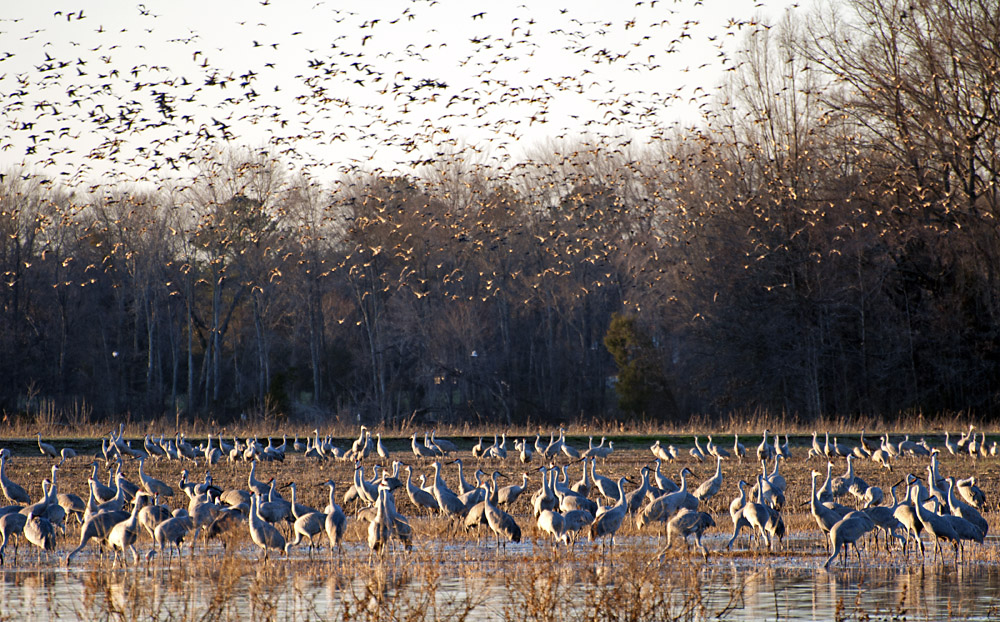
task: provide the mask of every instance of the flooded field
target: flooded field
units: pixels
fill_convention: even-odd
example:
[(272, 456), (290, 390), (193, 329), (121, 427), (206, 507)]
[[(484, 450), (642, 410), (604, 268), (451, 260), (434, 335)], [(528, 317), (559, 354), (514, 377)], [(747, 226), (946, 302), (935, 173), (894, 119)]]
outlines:
[[(588, 540), (586, 528), (575, 545), (557, 544), (535, 522), (529, 497), (540, 488), (539, 462), (526, 466), (515, 460), (477, 460), (467, 450), (459, 451), (469, 478), (477, 467), (519, 484), (522, 471), (530, 477), (524, 496), (507, 509), (523, 531), (520, 541), (498, 546), (488, 527), (466, 530), (456, 521), (415, 506), (403, 489), (395, 493), (396, 507), (412, 527), (412, 550), (392, 541), (383, 557), (373, 556), (366, 542), (368, 521), (354, 517), (360, 506), (342, 499), (353, 482), (354, 464), (346, 461), (315, 461), (290, 452), (284, 461), (257, 463), (255, 476), (287, 494), (287, 483), (297, 483), (298, 501), (321, 509), (328, 499), (324, 481), (332, 479), (349, 518), (343, 546), (331, 552), (324, 533), (317, 536), (315, 551), (302, 542), (286, 553), (271, 550), (266, 561), (249, 536), (245, 520), (223, 537), (184, 542), (181, 558), (157, 547), (141, 529), (136, 542), (138, 562), (114, 563), (92, 541), (67, 565), (67, 554), (79, 544), (81, 528), (75, 518), (67, 518), (65, 537), (58, 529), (54, 552), (45, 552), (23, 540), (11, 539), (0, 572), (0, 620), (327, 620), (952, 620), (1000, 619), (1000, 551), (994, 538), (999, 460), (940, 455), (940, 470), (961, 477), (974, 473), (987, 498), (982, 511), (991, 528), (983, 544), (966, 543), (964, 561), (957, 563), (950, 543), (936, 556), (931, 538), (924, 533), (925, 558), (914, 547), (885, 549), (867, 536), (859, 541), (860, 562), (854, 551), (825, 570), (826, 540), (809, 511), (810, 471), (826, 469), (826, 459), (806, 459), (805, 439), (797, 439), (794, 456), (780, 467), (789, 484), (781, 514), (787, 532), (769, 549), (747, 539), (747, 529), (727, 548), (734, 527), (728, 511), (740, 478), (752, 482), (761, 468), (752, 461), (724, 460), (719, 468), (723, 481), (718, 493), (699, 504), (717, 523), (703, 535), (708, 558), (676, 541), (668, 551), (661, 524), (640, 528), (632, 515), (624, 520), (612, 546)], [(175, 494), (160, 502), (175, 510), (195, 504), (177, 489), (184, 468), (200, 481), (208, 470), (221, 491), (248, 487), (250, 463), (240, 461), (211, 464), (163, 460), (146, 462), (146, 470), (175, 487)], [(4, 476), (22, 482), (36, 499), (54, 461), (32, 452), (31, 442), (0, 444), (14, 449)], [(617, 450), (596, 469), (611, 476), (629, 476), (626, 492), (643, 484), (643, 466), (654, 467), (646, 441), (636, 441)], [(927, 458), (899, 456), (891, 473), (869, 462), (855, 461), (858, 476), (887, 490), (906, 473), (920, 473), (927, 468)], [(80, 456), (58, 468), (59, 492), (85, 493), (94, 458)], [(715, 474), (716, 462), (685, 459), (662, 467), (665, 475), (675, 477), (684, 466), (696, 471), (688, 478), (692, 489)], [(406, 454), (407, 444), (397, 439), (388, 444), (394, 458), (407, 462), (417, 474), (433, 478), (432, 461)], [(581, 476), (581, 463), (559, 457), (551, 462), (568, 467), (570, 482)], [(459, 488), (457, 465), (444, 463), (441, 472), (448, 485)], [(124, 459), (123, 473), (138, 481), (136, 460)], [(98, 480), (108, 480), (103, 458), (98, 464)], [(291, 541), (291, 524), (279, 523), (279, 529)], [(842, 458), (832, 468), (839, 475), (846, 466)]]
[(585, 553), (558, 552), (553, 559), (550, 548), (527, 545), (507, 550), (508, 559), (490, 562), (493, 552), (482, 550), (484, 560), (441, 562), (424, 554), (400, 555), (370, 566), (359, 548), (356, 561), (319, 562), (296, 558), (260, 566), (250, 557), (222, 555), (195, 565), (149, 563), (125, 570), (90, 566), (69, 569), (45, 563), (2, 572), (0, 586), (0, 618), (7, 620), (92, 620), (96, 619), (211, 620), (318, 620), (339, 619), (396, 620), (747, 620), (987, 620), (1000, 618), (1000, 567), (992, 563), (905, 566), (880, 564), (825, 570), (814, 559), (789, 557), (776, 562), (762, 558), (722, 558), (701, 562), (674, 556), (663, 561), (631, 551), (624, 557), (599, 559)]

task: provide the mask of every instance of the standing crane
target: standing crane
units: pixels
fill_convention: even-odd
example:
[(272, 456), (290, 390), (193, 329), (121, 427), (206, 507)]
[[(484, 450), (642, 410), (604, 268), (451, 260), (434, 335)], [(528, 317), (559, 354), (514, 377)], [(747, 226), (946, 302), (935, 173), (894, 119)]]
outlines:
[(621, 526), (627, 511), (626, 500), (624, 490), (624, 482), (632, 482), (626, 477), (621, 477), (618, 481), (618, 487), (619, 499), (617, 504), (596, 518), (590, 528), (590, 540), (593, 541), (599, 538), (608, 538), (610, 541), (610, 547), (613, 551), (614, 541), (614, 536)]
[[(516, 543), (521, 541), (521, 529), (514, 519), (506, 512), (496, 507), (491, 499), (491, 495), (487, 487), (484, 503), (484, 509), (487, 522), (490, 528), (496, 536), (498, 552), (502, 542), (505, 551), (506, 543), (508, 540)], [(489, 479), (482, 485), (486, 487), (490, 486)], [(493, 485), (495, 493), (495, 482)]]
[(287, 554), (285, 538), (274, 526), (262, 519), (258, 512), (260, 504), (260, 493), (255, 493), (251, 498), (251, 505), (249, 517), (249, 530), (252, 541), (262, 550), (264, 561), (268, 559), (268, 551), (272, 549)]
[(326, 516), (324, 525), (330, 544), (331, 556), (335, 547), (339, 549), (342, 545), (347, 518), (340, 506), (336, 503), (335, 496), (335, 484), (332, 480), (328, 480), (323, 484), (330, 487), (330, 499), (329, 504), (326, 510)]
[(145, 458), (139, 458), (139, 478), (142, 486), (150, 496), (158, 495), (166, 497), (172, 497), (174, 493), (172, 488), (163, 482), (145, 473), (144, 468)]
[(4, 454), (0, 456), (0, 489), (8, 500), (16, 504), (27, 504), (31, 503), (31, 498), (27, 492), (23, 487), (9, 479), (6, 475), (6, 468), (7, 456)]
[(54, 446), (41, 440), (41, 436), (40, 432), (36, 435), (39, 449), (42, 454), (52, 458), (58, 458), (60, 457), (59, 453), (55, 450)]
[(113, 568), (117, 563), (120, 551), (123, 565), (127, 565), (127, 551), (131, 550), (134, 562), (138, 562), (138, 553), (134, 547), (141, 529), (138, 520), (138, 514), (148, 498), (145, 494), (140, 493), (135, 499), (133, 510), (127, 519), (114, 525), (108, 534), (106, 539), (114, 554)]

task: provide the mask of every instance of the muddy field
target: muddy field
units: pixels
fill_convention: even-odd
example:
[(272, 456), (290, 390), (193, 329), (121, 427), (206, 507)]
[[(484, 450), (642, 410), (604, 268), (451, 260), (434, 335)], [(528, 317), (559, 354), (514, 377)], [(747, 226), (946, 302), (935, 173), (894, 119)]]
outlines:
[[(265, 564), (244, 527), (223, 538), (184, 547), (182, 560), (159, 555), (145, 559), (153, 544), (145, 532), (139, 538), (140, 563), (117, 569), (92, 543), (66, 568), (65, 557), (79, 542), (79, 526), (72, 519), (51, 556), (22, 541), (15, 561), (9, 549), (3, 571), (1, 617), (16, 619), (57, 615), (73, 618), (231, 619), (251, 614), (257, 619), (667, 619), (848, 619), (868, 616), (937, 619), (942, 617), (989, 618), (997, 614), (990, 602), (1000, 594), (1000, 569), (995, 541), (1000, 458), (948, 454), (941, 438), (927, 437), (928, 444), (941, 447), (940, 473), (962, 478), (974, 474), (986, 495), (990, 533), (984, 545), (966, 546), (966, 561), (958, 565), (949, 546), (943, 560), (862, 544), (863, 559), (839, 560), (825, 572), (826, 547), (808, 507), (811, 469), (825, 473), (826, 459), (806, 459), (810, 437), (791, 438), (792, 458), (779, 466), (788, 483), (783, 517), (789, 534), (771, 551), (749, 545), (745, 532), (730, 549), (725, 548), (733, 529), (728, 509), (740, 478), (752, 483), (761, 467), (752, 456), (761, 437), (741, 437), (749, 458), (723, 460), (721, 491), (700, 508), (711, 513), (717, 525), (706, 532), (707, 560), (680, 542), (667, 551), (658, 526), (639, 530), (631, 518), (624, 521), (612, 551), (583, 538), (572, 547), (556, 545), (535, 526), (529, 497), (540, 485), (539, 456), (525, 466), (510, 448), (508, 460), (476, 460), (470, 450), (476, 439), (458, 438), (459, 452), (441, 461), (461, 457), (469, 481), (477, 468), (504, 473), (501, 486), (520, 482), (522, 472), (529, 475), (528, 489), (509, 511), (522, 528), (522, 540), (497, 551), (493, 534), (484, 529), (469, 532), (413, 506), (402, 489), (394, 495), (397, 508), (413, 526), (413, 551), (396, 546), (381, 560), (371, 558), (365, 539), (368, 524), (352, 518), (358, 506), (342, 502), (353, 476), (353, 462), (312, 460), (292, 451), (290, 438), (284, 462), (259, 462), (256, 479), (297, 484), (298, 502), (322, 509), (328, 500), (326, 480), (337, 482), (337, 497), (349, 518), (345, 547), (332, 553), (321, 533), (322, 548), (294, 547), (287, 557), (272, 553)], [(41, 454), (34, 440), (6, 439), (0, 445), (12, 449), (6, 475), (37, 499), (54, 460)], [(654, 465), (648, 437), (615, 438), (616, 451), (596, 464), (598, 474), (641, 481), (640, 468)], [(59, 468), (59, 491), (85, 496), (96, 440), (55, 441), (56, 449), (70, 445), (80, 454)], [(925, 474), (926, 457), (904, 457), (895, 462), (891, 473), (868, 461), (855, 461), (856, 474), (886, 491), (906, 473)], [(148, 460), (145, 471), (174, 487), (170, 508), (187, 507), (187, 499), (177, 486), (182, 468), (190, 470), (192, 480), (204, 479), (205, 462)], [(693, 437), (658, 437), (682, 450), (678, 461), (663, 465), (662, 474), (678, 482), (681, 468), (691, 467), (690, 490), (715, 473), (715, 459), (698, 462), (688, 454)], [(224, 461), (209, 467), (214, 483), (222, 489), (247, 488), (248, 463)], [(413, 456), (408, 439), (383, 439), (393, 459), (411, 465), (416, 473), (432, 477), (431, 460)], [(553, 463), (569, 465), (569, 481), (580, 480), (582, 465), (560, 454)], [(449, 487), (457, 488), (457, 465), (446, 463), (442, 472)], [(123, 474), (138, 483), (137, 462), (127, 458)], [(371, 465), (385, 461), (371, 455), (365, 462), (367, 479), (372, 477)], [(732, 449), (732, 436), (715, 437), (716, 444)], [(834, 460), (833, 475), (844, 474), (846, 461)], [(587, 439), (568, 438), (568, 444), (584, 450)], [(98, 477), (107, 482), (107, 471), (101, 458)]]

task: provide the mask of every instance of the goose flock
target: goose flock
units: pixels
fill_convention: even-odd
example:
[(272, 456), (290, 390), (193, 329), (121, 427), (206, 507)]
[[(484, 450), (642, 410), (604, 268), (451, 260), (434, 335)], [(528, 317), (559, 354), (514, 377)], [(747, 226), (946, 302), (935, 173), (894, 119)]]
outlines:
[[(201, 554), (250, 543), (264, 561), (306, 546), (310, 560), (315, 549), (328, 547), (331, 556), (366, 550), (370, 561), (400, 554), (442, 534), (440, 525), (430, 528), (424, 517), (439, 516), (454, 534), (477, 532), (500, 554), (529, 535), (538, 544), (575, 547), (582, 536), (600, 544), (602, 554), (614, 555), (616, 534), (631, 524), (636, 534), (649, 538), (666, 534), (665, 554), (675, 540), (693, 538), (701, 556), (711, 554), (702, 537), (710, 530), (720, 531), (718, 555), (753, 549), (763, 555), (781, 548), (788, 533), (786, 517), (807, 507), (818, 531), (809, 526), (802, 535), (814, 537), (827, 567), (853, 547), (860, 564), (863, 551), (903, 552), (902, 558), (947, 562), (946, 547), (952, 545), (954, 562), (966, 561), (967, 544), (983, 545), (989, 529), (986, 498), (975, 476), (944, 475), (939, 457), (944, 450), (959, 466), (996, 456), (996, 446), (972, 426), (956, 440), (947, 432), (942, 448), (884, 434), (876, 445), (862, 433), (855, 442), (813, 433), (811, 443), (795, 446), (766, 429), (754, 453), (735, 436), (727, 448), (695, 435), (692, 446), (678, 447), (655, 440), (648, 455), (642, 449), (614, 450), (613, 441), (590, 439), (586, 449), (569, 445), (564, 428), (548, 436), (513, 438), (510, 451), (506, 432), (466, 449), (431, 432), (410, 434), (410, 451), (390, 451), (382, 435), (362, 426), (353, 444), (343, 446), (316, 430), (304, 440), (241, 438), (213, 434), (195, 446), (181, 434), (125, 439), (123, 425), (103, 439), (100, 453), (85, 459), (68, 447), (60, 451), (37, 435), (39, 455), (19, 456), (0, 448), (0, 489), (10, 505), (0, 507), (0, 564), (17, 563), (18, 547), (24, 540), (39, 550), (35, 556), (21, 554), (22, 563), (59, 560), (68, 565), (88, 550), (116, 566), (183, 557), (183, 545)], [(46, 460), (40, 499), (9, 476), (15, 464)], [(68, 467), (88, 475), (85, 488), (71, 492), (61, 487), (60, 472)], [(790, 483), (792, 469), (780, 472), (782, 461), (793, 461), (798, 452), (810, 479)], [(301, 502), (319, 496), (311, 490), (321, 487), (328, 502), (321, 510)], [(697, 483), (692, 468), (706, 462), (715, 468)], [(661, 471), (678, 464), (676, 483)], [(720, 493), (727, 488), (736, 492), (728, 506)], [(337, 482), (336, 463), (351, 479)], [(169, 483), (150, 474), (176, 473)], [(603, 474), (609, 462), (625, 472)], [(833, 463), (843, 460), (847, 471), (838, 475)], [(215, 481), (241, 482), (229, 489)], [(195, 468), (205, 476), (189, 480)], [(718, 525), (728, 509), (728, 524)]]

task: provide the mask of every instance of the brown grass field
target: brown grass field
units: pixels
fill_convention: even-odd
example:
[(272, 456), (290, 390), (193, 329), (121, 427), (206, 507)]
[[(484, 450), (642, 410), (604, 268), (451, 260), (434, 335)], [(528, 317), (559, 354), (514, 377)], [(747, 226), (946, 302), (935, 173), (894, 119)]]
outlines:
[[(521, 465), (509, 439), (507, 461), (476, 460), (469, 451), (477, 437), (455, 438), (462, 459), (470, 482), (476, 468), (507, 475), (500, 485), (519, 483), (522, 471), (530, 475), (529, 487), (510, 511), (522, 528), (522, 542), (497, 551), (491, 532), (468, 532), (447, 520), (414, 508), (402, 489), (394, 495), (398, 511), (411, 520), (414, 536), (411, 552), (396, 545), (384, 559), (371, 559), (365, 540), (368, 524), (354, 520), (355, 504), (343, 505), (349, 519), (345, 548), (331, 553), (324, 533), (316, 538), (322, 549), (310, 553), (304, 544), (287, 557), (273, 553), (265, 564), (243, 526), (222, 541), (186, 543), (181, 561), (159, 555), (122, 573), (92, 544), (72, 563), (72, 571), (84, 573), (84, 598), (76, 607), (77, 617), (231, 619), (248, 610), (263, 619), (319, 619), (332, 610), (345, 619), (467, 619), (487, 611), (497, 619), (711, 619), (740, 604), (748, 587), (739, 579), (747, 573), (768, 573), (781, 568), (820, 568), (827, 555), (824, 542), (807, 506), (810, 469), (825, 472), (826, 460), (806, 459), (809, 436), (792, 437), (792, 458), (780, 466), (789, 486), (783, 516), (789, 535), (772, 551), (748, 546), (746, 531), (730, 551), (725, 547), (733, 528), (727, 511), (741, 477), (752, 484), (761, 467), (752, 456), (761, 436), (740, 436), (749, 453), (746, 461), (723, 460), (724, 481), (719, 494), (700, 508), (712, 514), (718, 526), (705, 533), (709, 560), (680, 543), (665, 552), (658, 526), (639, 531), (631, 517), (625, 520), (611, 552), (582, 537), (574, 547), (555, 546), (535, 527), (529, 497), (539, 486), (539, 456), (529, 465)], [(336, 481), (338, 504), (353, 480), (353, 464), (345, 461), (317, 461), (292, 452), (290, 439), (286, 460), (258, 464), (257, 479), (298, 484), (298, 502), (320, 509), (328, 502), (326, 479)], [(642, 466), (654, 463), (649, 447), (653, 437), (682, 449), (680, 461), (664, 465), (663, 474), (679, 482), (676, 474), (686, 465), (694, 471), (689, 490), (715, 473), (714, 459), (699, 463), (687, 454), (691, 436), (614, 436), (616, 451), (597, 465), (597, 473), (616, 478), (625, 474), (638, 483)], [(15, 564), (8, 549), (4, 575), (16, 584), (38, 580), (42, 588), (59, 579), (66, 553), (78, 544), (79, 526), (68, 518), (66, 537), (59, 536), (56, 554), (47, 557), (23, 541)], [(1000, 458), (947, 454), (939, 437), (927, 435), (930, 445), (941, 447), (941, 474), (966, 477), (974, 473), (988, 500), (984, 514), (996, 534)], [(37, 499), (54, 460), (41, 454), (34, 439), (7, 437), (0, 445), (14, 450), (6, 474)], [(835, 564), (835, 572), (857, 572), (918, 567), (943, 572), (954, 565), (953, 551), (946, 546), (944, 561), (866, 546), (861, 564), (854, 556)], [(81, 454), (59, 468), (59, 491), (84, 495), (98, 439), (69, 435), (43, 438), (57, 447), (72, 446)], [(175, 487), (170, 508), (187, 507), (187, 499), (177, 487), (181, 469), (189, 469), (192, 480), (202, 480), (207, 466), (186, 461), (149, 460), (145, 471)], [(886, 490), (908, 472), (924, 476), (928, 458), (898, 459), (891, 474), (870, 462), (855, 461), (856, 474)], [(223, 461), (209, 468), (216, 486), (247, 489), (248, 463)], [(394, 458), (414, 467), (415, 472), (431, 476), (430, 461), (412, 455), (408, 438), (383, 438)], [(984, 545), (966, 545), (966, 565), (997, 563), (997, 544), (990, 536)], [(553, 463), (569, 465), (570, 482), (580, 479), (582, 466), (561, 455)], [(125, 477), (138, 484), (137, 461), (125, 459)], [(449, 486), (457, 488), (456, 465), (445, 465), (443, 472)], [(705, 584), (722, 584), (724, 597), (707, 598)], [(137, 542), (141, 557), (153, 547), (145, 531)], [(713, 436), (718, 446), (732, 448), (732, 435)], [(171, 598), (147, 589), (151, 575)], [(323, 585), (324, 601), (300, 585)], [(581, 450), (586, 447), (586, 437), (567, 437), (567, 442)], [(293, 600), (305, 613), (291, 616), (287, 599), (298, 594)], [(837, 459), (832, 474), (845, 472), (845, 459)], [(378, 457), (365, 460), (367, 478)], [(131, 436), (134, 448), (142, 446), (142, 436)], [(858, 441), (854, 434), (840, 442), (852, 445)], [(108, 478), (101, 458), (100, 478)], [(337, 444), (349, 449), (350, 437)], [(192, 444), (205, 439), (187, 437)]]

